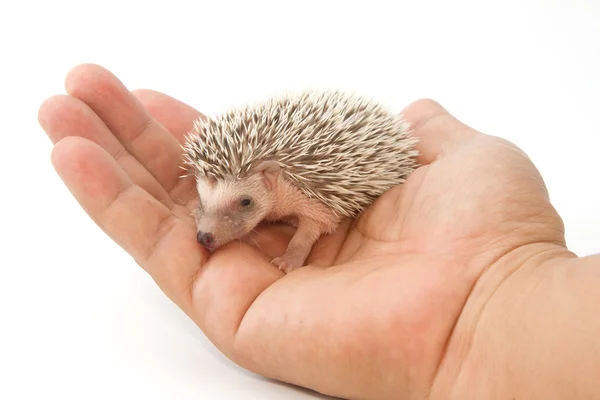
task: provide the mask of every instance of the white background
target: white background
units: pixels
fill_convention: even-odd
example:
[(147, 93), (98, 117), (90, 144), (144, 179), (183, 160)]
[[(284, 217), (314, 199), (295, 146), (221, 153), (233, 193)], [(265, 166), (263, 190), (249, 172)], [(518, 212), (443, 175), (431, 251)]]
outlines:
[(413, 1), (376, 2), (284, 2), (166, 1), (158, 3), (56, 0), (0, 3), (0, 112), (2, 125), (0, 165), (2, 218), (0, 248), (0, 399), (60, 398), (65, 399), (297, 399), (324, 398), (308, 392), (266, 380), (241, 370), (224, 358), (186, 317), (168, 301), (134, 262), (105, 236), (81, 210), (52, 169), (49, 159), (51, 144), (37, 123), (37, 108), (46, 97), (63, 92), (63, 80), (69, 69), (82, 62), (99, 63), (114, 72), (131, 89), (145, 87), (164, 91), (206, 112), (217, 112), (229, 106), (291, 88), (341, 87), (359, 90), (399, 110), (418, 97), (434, 97), (459, 118), (479, 130), (512, 140), (529, 154), (546, 180), (553, 202), (565, 220), (569, 247), (582, 256), (600, 251), (600, 1), (596, 0)]

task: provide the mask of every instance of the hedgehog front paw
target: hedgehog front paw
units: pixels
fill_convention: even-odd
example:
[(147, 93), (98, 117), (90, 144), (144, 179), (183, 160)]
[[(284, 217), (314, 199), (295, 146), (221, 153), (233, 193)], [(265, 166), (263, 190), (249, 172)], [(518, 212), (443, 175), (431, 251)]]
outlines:
[(300, 257), (287, 253), (279, 257), (274, 258), (271, 263), (279, 268), (278, 269), (283, 271), (287, 274), (298, 268), (302, 267), (304, 260)]

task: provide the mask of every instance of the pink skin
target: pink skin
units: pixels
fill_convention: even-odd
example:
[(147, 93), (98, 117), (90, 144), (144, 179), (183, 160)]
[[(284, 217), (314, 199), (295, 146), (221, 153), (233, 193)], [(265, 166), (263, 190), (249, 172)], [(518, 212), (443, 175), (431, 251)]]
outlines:
[(249, 177), (243, 180), (222, 180), (218, 181), (198, 179), (197, 186), (200, 203), (195, 215), (199, 242), (209, 249), (214, 250), (232, 241), (247, 236), (261, 221), (282, 221), (291, 222), (297, 229), (284, 254), (272, 260), (273, 264), (287, 273), (303, 266), (315, 242), (323, 235), (333, 233), (341, 221), (341, 217), (337, 215), (328, 207), (319, 201), (308, 197), (301, 191), (285, 180), (277, 163), (268, 160), (257, 166)]

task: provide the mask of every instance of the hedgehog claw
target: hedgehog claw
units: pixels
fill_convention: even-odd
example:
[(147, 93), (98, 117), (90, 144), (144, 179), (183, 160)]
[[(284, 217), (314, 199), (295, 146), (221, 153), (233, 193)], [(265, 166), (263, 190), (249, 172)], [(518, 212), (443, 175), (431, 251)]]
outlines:
[(283, 256), (279, 257), (273, 259), (271, 263), (279, 268), (278, 269), (283, 271), (287, 274), (298, 268), (302, 266), (302, 262), (298, 262), (292, 257), (285, 254)]

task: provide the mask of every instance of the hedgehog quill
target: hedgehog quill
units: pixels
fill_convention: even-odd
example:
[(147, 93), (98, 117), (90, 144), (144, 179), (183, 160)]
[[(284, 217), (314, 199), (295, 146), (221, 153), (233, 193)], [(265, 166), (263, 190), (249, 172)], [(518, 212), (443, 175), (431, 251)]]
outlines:
[(212, 251), (234, 240), (243, 238), (262, 222), (288, 222), (297, 228), (283, 255), (273, 259), (271, 263), (287, 273), (303, 266), (313, 246), (321, 236), (333, 233), (345, 217), (356, 218), (381, 195), (391, 188), (404, 182), (417, 166), (416, 138), (412, 137), (404, 120), (371, 99), (337, 90), (325, 90), (275, 96), (264, 101), (230, 110), (217, 117), (196, 120), (183, 145), (185, 169), (195, 177), (199, 203), (193, 213), (197, 229), (197, 239), (200, 244)]

